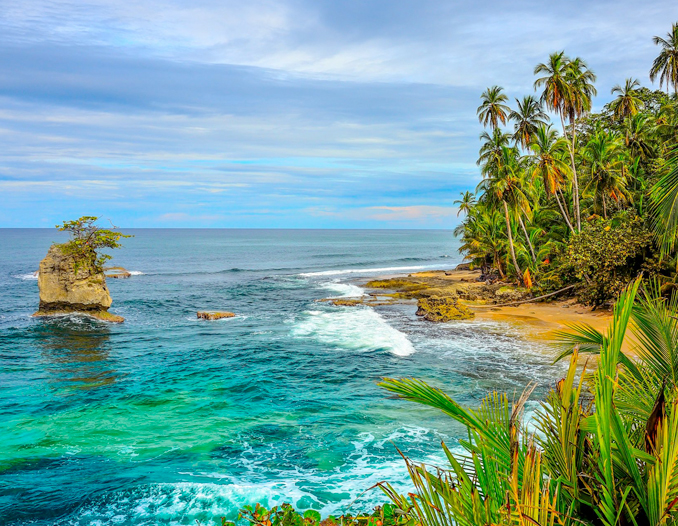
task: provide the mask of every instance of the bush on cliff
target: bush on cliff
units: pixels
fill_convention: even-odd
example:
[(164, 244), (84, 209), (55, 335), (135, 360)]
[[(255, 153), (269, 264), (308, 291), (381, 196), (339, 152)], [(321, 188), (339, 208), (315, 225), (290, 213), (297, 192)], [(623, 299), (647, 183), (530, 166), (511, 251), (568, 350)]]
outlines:
[(83, 216), (76, 220), (64, 221), (62, 225), (56, 225), (57, 230), (71, 233), (71, 240), (59, 246), (64, 253), (72, 255), (79, 265), (88, 265), (96, 272), (102, 272), (105, 262), (111, 259), (111, 255), (99, 252), (103, 249), (113, 249), (121, 247), (120, 238), (129, 238), (133, 236), (107, 229), (101, 228), (95, 224), (99, 218), (95, 216)]

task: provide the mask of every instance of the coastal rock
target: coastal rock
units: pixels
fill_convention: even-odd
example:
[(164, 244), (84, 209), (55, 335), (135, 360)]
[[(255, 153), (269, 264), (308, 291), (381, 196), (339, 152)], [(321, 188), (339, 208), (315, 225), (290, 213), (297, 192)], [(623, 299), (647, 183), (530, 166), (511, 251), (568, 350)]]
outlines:
[(125, 279), (131, 277), (132, 274), (123, 267), (106, 267), (104, 270), (105, 276), (106, 278)]
[(454, 320), (460, 320), (469, 319), (475, 317), (474, 313), (465, 306), (461, 304), (456, 296), (451, 296), (441, 297), (433, 296), (426, 298), (422, 298), (418, 300), (418, 309), (415, 315), (423, 316), (425, 320), (436, 322), (444, 322)]
[(95, 270), (91, 265), (79, 263), (73, 255), (64, 253), (58, 245), (52, 245), (46, 256), (40, 263), (38, 275), (38, 282), (40, 298), (39, 309), (33, 316), (48, 316), (72, 313), (80, 313), (89, 315), (105, 321), (116, 322), (121, 322), (125, 319), (108, 312), (112, 302), (103, 272)]
[(336, 298), (334, 299), (330, 299), (330, 304), (337, 306), (357, 306), (362, 304), (365, 302), (361, 299), (343, 298)]
[(231, 318), (235, 317), (235, 313), (224, 311), (197, 311), (197, 318), (201, 319), (210, 320), (216, 320), (226, 318)]
[(513, 301), (520, 301), (527, 298), (529, 296), (529, 292), (525, 289), (517, 287), (503, 286), (498, 289), (494, 293), (498, 303), (505, 303)]

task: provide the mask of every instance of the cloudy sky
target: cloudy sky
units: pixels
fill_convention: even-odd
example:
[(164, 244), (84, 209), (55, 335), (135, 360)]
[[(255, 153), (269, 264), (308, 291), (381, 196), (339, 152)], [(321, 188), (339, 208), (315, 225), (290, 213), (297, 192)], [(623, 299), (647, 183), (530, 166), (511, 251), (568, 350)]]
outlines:
[(533, 67), (557, 49), (583, 57), (598, 76), (598, 108), (610, 99), (610, 87), (633, 75), (649, 86), (647, 71), (657, 52), (651, 36), (666, 33), (678, 18), (678, 3), (674, 0), (563, 1), (321, 0), (21, 0), (0, 0), (0, 227), (47, 226), (85, 214), (109, 217), (118, 225), (132, 227), (267, 227), (450, 228), (457, 220), (453, 202), (460, 191), (474, 188), (480, 178), (475, 164), (480, 129), (475, 114), (480, 92), (489, 85), (502, 84), (511, 98), (533, 93)]

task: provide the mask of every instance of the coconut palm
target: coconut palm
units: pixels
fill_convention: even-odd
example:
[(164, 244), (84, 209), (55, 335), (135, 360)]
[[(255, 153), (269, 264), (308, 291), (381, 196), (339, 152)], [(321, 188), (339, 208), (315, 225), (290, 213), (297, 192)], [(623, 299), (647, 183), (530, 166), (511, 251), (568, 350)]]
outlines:
[(537, 128), (547, 122), (548, 117), (542, 108), (541, 103), (534, 97), (529, 95), (520, 100), (516, 98), (517, 110), (510, 111), (509, 120), (514, 121), (514, 132), (513, 136), (515, 143), (520, 145), (524, 149), (528, 147), (532, 137), (536, 132)]
[(476, 111), (480, 122), (485, 128), (489, 125), (491, 129), (496, 130), (500, 123), (506, 125), (508, 114), (511, 110), (506, 103), (508, 100), (507, 96), (503, 93), (503, 88), (498, 86), (494, 86), (486, 89), (481, 96), (481, 104)]
[(513, 264), (519, 280), (522, 281), (522, 273), (516, 255), (513, 237), (510, 210), (529, 210), (530, 206), (522, 186), (523, 179), (522, 174), (523, 169), (517, 149), (510, 147), (502, 147), (501, 156), (497, 165), (483, 165), (484, 180), (478, 185), (478, 189), (484, 192), (488, 199), (494, 200), (503, 207), (510, 252)]
[(465, 254), (467, 259), (470, 259), (479, 266), (488, 264), (497, 269), (502, 279), (506, 276), (502, 264), (502, 254), (506, 254), (504, 220), (501, 213), (494, 208), (488, 208), (478, 203), (473, 209), (463, 224), (455, 230), (455, 234), (461, 236), (462, 243), (458, 252)]
[(621, 121), (628, 117), (636, 115), (643, 103), (638, 94), (638, 89), (641, 85), (637, 79), (627, 78), (625, 82), (624, 86), (616, 85), (612, 88), (611, 93), (619, 95), (610, 103), (610, 107), (613, 111), (614, 115)]
[(557, 132), (550, 126), (541, 125), (537, 130), (530, 144), (530, 149), (532, 156), (532, 175), (541, 179), (547, 196), (554, 196), (556, 200), (562, 216), (570, 230), (574, 233), (573, 227), (564, 205), (559, 196), (560, 191), (570, 172), (570, 168), (564, 159), (567, 154), (567, 143), (563, 138), (559, 138)]
[(592, 98), (597, 92), (593, 84), (597, 78), (583, 60), (577, 57), (573, 60), (569, 61), (566, 67), (566, 79), (569, 85), (569, 90), (564, 109), (568, 117), (571, 126), (570, 133), (570, 154), (574, 195), (575, 217), (578, 231), (581, 231), (580, 194), (575, 160), (576, 146), (576, 120), (591, 110)]
[(486, 131), (482, 132), (480, 136), (482, 143), (479, 153), (479, 157), (477, 163), (478, 165), (495, 166), (501, 157), (502, 153), (502, 148), (508, 146), (510, 141), (510, 134), (504, 133), (499, 128), (495, 128), (491, 135)]
[(626, 179), (624, 175), (624, 164), (623, 153), (621, 149), (621, 140), (613, 134), (601, 129), (587, 142), (582, 155), (585, 164), (586, 182), (585, 192), (591, 190), (595, 200), (600, 200), (602, 204), (603, 217), (607, 219), (607, 203), (609, 198), (615, 202), (625, 201), (628, 195)]
[(466, 192), (461, 193), (461, 199), (455, 200), (454, 204), (458, 206), (458, 210), (457, 215), (458, 216), (463, 212), (468, 216), (471, 210), (476, 203), (475, 194), (469, 191), (464, 191)]
[(571, 127), (570, 161), (571, 161), (573, 189), (573, 206), (577, 230), (581, 232), (581, 218), (579, 202), (579, 188), (575, 162), (576, 130), (576, 119), (591, 109), (591, 97), (596, 93), (593, 83), (595, 76), (581, 59), (570, 60), (562, 51), (550, 55), (548, 62), (537, 65), (534, 71), (535, 75), (543, 75), (538, 77), (534, 84), (535, 89), (543, 88), (541, 98), (547, 108), (557, 113), (560, 117), (564, 136), (567, 132), (565, 122), (565, 117), (569, 119)]
[(662, 47), (659, 55), (654, 61), (650, 71), (650, 78), (653, 83), (656, 78), (660, 80), (660, 90), (665, 82), (668, 90), (673, 86), (674, 94), (678, 94), (678, 23), (674, 23), (671, 30), (664, 39), (656, 35), (653, 39), (653, 43)]
[(626, 119), (624, 125), (624, 143), (633, 158), (639, 158), (644, 161), (646, 161), (654, 156), (654, 147), (652, 143), (651, 136), (654, 127), (650, 116), (641, 114), (636, 114)]

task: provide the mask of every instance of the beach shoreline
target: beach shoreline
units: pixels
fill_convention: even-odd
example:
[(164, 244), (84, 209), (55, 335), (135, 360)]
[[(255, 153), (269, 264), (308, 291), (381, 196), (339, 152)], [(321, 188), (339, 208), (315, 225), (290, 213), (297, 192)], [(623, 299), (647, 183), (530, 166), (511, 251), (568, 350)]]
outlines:
[[(612, 319), (612, 311), (598, 309), (594, 310), (577, 302), (574, 298), (559, 298), (509, 305), (500, 302), (496, 305), (483, 300), (469, 300), (462, 297), (459, 301), (473, 312), (477, 321), (486, 321), (503, 322), (520, 326), (525, 338), (540, 341), (551, 341), (557, 331), (567, 329), (570, 324), (587, 324), (602, 332), (606, 331)], [(445, 269), (403, 274), (393, 274), (383, 275), (366, 283), (360, 283), (370, 300), (362, 302), (368, 305), (378, 305), (384, 302), (411, 304), (422, 291), (426, 293), (427, 289), (419, 289), (414, 292), (408, 285), (428, 283), (428, 290), (434, 289), (443, 293), (453, 293), (456, 287), (462, 287), (466, 289), (481, 288), (485, 283), (477, 281), (481, 271)], [(389, 281), (401, 286), (392, 288), (383, 287), (375, 288), (369, 285), (384, 284)]]

